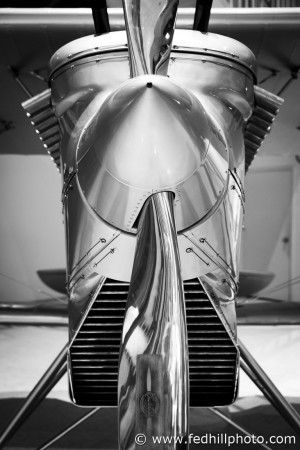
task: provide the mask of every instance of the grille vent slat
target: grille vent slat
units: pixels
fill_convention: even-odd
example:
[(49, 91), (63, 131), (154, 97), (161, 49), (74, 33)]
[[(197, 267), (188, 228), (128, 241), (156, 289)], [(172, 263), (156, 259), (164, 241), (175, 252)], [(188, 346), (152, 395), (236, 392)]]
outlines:
[(27, 117), (29, 117), (32, 125), (33, 125), (41, 141), (44, 148), (51, 157), (59, 170), (60, 170), (60, 132), (58, 119), (56, 117), (51, 104), (51, 89), (46, 89), (46, 90), (22, 103), (22, 107), (25, 109)]
[[(118, 360), (123, 320), (129, 287), (129, 283), (123, 283), (107, 279), (98, 297), (93, 304), (70, 349), (72, 384), (74, 398), (77, 404), (84, 406), (117, 406), (117, 400)], [(236, 372), (237, 351), (207, 296), (203, 291), (200, 282), (196, 279), (184, 282), (187, 318), (190, 380), (190, 406), (217, 406), (229, 404), (234, 399)]]
[(260, 148), (266, 136), (270, 132), (275, 118), (278, 113), (279, 109), (283, 102), (283, 99), (257, 86), (254, 86), (255, 107), (252, 115), (246, 125), (244, 134), (245, 142), (245, 171), (247, 172), (252, 162)]

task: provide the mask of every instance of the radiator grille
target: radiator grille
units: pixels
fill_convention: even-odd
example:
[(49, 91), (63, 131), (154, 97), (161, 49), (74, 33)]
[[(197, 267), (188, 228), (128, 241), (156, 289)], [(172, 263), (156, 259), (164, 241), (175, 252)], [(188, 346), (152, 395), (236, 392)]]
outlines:
[[(76, 403), (83, 406), (117, 406), (118, 359), (123, 320), (128, 292), (129, 284), (107, 279), (98, 297), (92, 306), (80, 330), (70, 348), (70, 360), (72, 381), (73, 397)], [(237, 351), (219, 318), (197, 279), (184, 282), (187, 318), (189, 354), (190, 389), (190, 406), (219, 406), (231, 403), (234, 399), (235, 393), (237, 362)]]

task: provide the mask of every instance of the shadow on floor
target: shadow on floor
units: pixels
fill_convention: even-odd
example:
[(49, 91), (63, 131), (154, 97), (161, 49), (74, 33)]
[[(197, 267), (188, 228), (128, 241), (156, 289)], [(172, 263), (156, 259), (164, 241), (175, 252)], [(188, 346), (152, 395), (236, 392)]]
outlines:
[[(87, 413), (90, 409), (76, 407), (70, 403), (54, 399), (46, 399), (23, 425), (15, 435), (4, 448), (25, 449), (27, 450), (40, 447), (81, 417)], [(267, 443), (271, 435), (280, 436), (284, 439), (288, 436), (295, 436), (295, 432), (263, 398), (254, 397), (239, 399), (231, 408), (219, 408), (225, 414), (252, 434), (263, 437)], [(117, 408), (103, 408), (65, 436), (51, 446), (52, 449), (117, 449)], [(252, 449), (263, 448), (257, 444), (241, 443), (228, 445), (224, 440), (230, 436), (236, 437), (237, 433), (242, 436), (240, 432), (207, 409), (192, 408), (190, 416), (190, 432), (195, 436), (202, 436), (202, 445), (199, 441), (191, 442), (190, 449), (194, 450), (200, 446), (212, 450), (224, 448), (237, 449), (243, 448)], [(0, 399), (1, 432), (22, 404), (22, 399)], [(267, 444), (273, 449), (295, 449), (300, 448), (300, 436), (295, 443)], [(293, 404), (300, 412), (300, 403), (298, 398)]]

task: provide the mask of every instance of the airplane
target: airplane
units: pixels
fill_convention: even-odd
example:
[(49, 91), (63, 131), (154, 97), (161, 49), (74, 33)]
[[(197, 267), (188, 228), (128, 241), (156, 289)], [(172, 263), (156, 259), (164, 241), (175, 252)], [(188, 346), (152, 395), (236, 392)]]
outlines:
[(133, 0), (124, 2), (126, 31), (107, 31), (108, 16), (97, 15), (101, 32), (71, 42), (57, 51), (50, 61), (49, 88), (22, 104), (42, 142), (61, 172), (63, 180), (62, 198), (67, 242), (67, 286), (69, 305), (69, 326), (68, 365), (71, 398), (79, 406), (100, 406), (119, 405), (119, 448), (134, 448), (137, 434), (187, 437), (189, 398), (191, 406), (209, 407), (231, 404), (237, 395), (240, 352), (236, 332), (235, 300), (238, 288), (240, 243), (245, 199), (244, 176), (274, 120), (283, 100), (256, 85), (255, 57), (246, 46), (234, 40), (207, 32), (210, 8), (198, 1), (193, 30), (174, 30), (178, 1), (139, 3)]

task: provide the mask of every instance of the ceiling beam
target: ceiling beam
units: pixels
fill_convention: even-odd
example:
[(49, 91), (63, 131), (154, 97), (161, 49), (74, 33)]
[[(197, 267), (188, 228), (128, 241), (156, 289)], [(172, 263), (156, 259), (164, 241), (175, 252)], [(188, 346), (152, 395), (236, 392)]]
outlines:
[[(17, 26), (46, 24), (47, 25), (72, 25), (77, 24), (93, 26), (93, 21), (91, 9), (85, 8), (0, 8), (0, 25), (12, 25)], [(265, 26), (276, 23), (283, 26), (291, 24), (300, 24), (300, 8), (212, 8), (210, 20), (210, 29), (218, 25), (223, 25), (236, 22), (247, 25), (254, 25), (263, 22)], [(195, 8), (179, 8), (176, 23), (176, 28), (187, 29), (192, 29), (194, 20)], [(125, 29), (123, 10), (122, 8), (108, 8), (108, 14), (111, 31), (121, 30)]]

